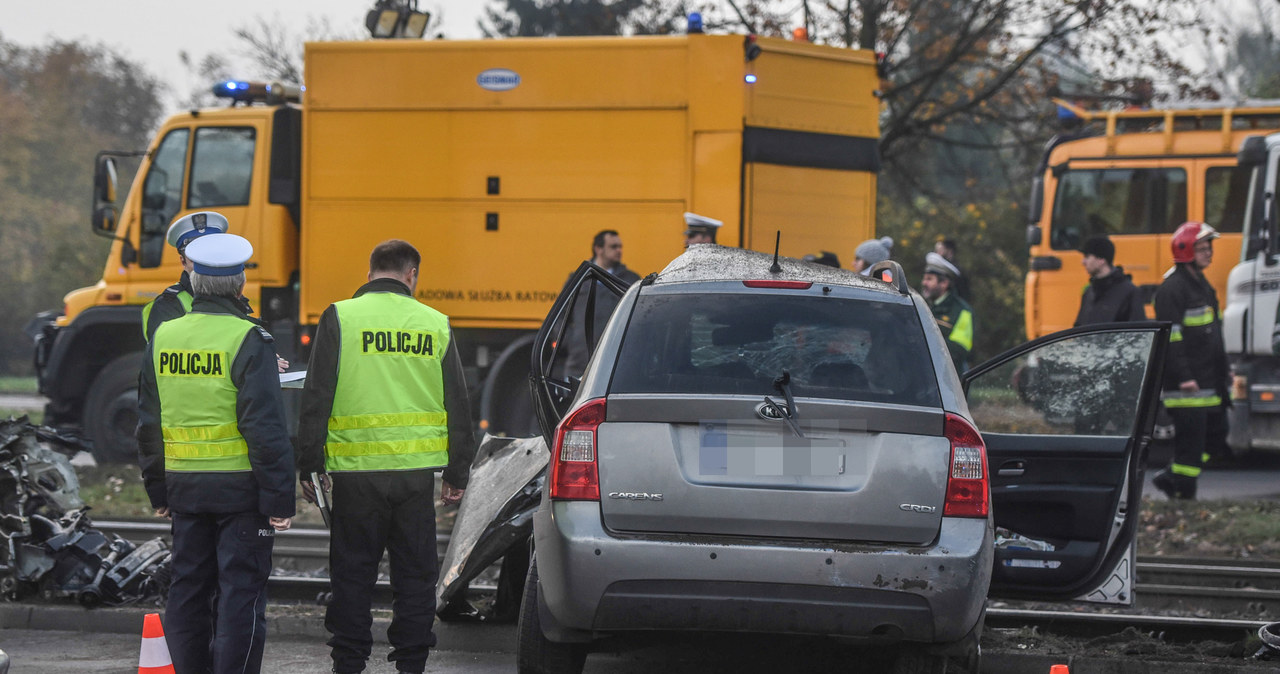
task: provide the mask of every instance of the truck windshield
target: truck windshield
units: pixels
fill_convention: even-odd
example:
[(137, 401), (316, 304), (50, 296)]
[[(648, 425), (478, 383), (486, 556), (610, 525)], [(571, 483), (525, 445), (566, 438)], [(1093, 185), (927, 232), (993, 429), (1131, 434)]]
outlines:
[(688, 295), (641, 295), (631, 315), (609, 393), (641, 393), (777, 395), (773, 382), (784, 371), (789, 373), (794, 396), (935, 406), (941, 402), (923, 329), (913, 307), (904, 304), (836, 298), (700, 292)]
[(249, 203), (255, 145), (255, 129), (251, 127), (211, 127), (197, 129), (193, 151), (190, 192), (188, 198), (188, 208), (195, 209), (245, 205)]
[(1051, 242), (1053, 248), (1059, 250), (1077, 250), (1089, 236), (1164, 233), (1171, 232), (1187, 218), (1187, 176), (1185, 170), (1178, 168), (1110, 168), (1106, 169), (1070, 169), (1059, 178), (1053, 211)]

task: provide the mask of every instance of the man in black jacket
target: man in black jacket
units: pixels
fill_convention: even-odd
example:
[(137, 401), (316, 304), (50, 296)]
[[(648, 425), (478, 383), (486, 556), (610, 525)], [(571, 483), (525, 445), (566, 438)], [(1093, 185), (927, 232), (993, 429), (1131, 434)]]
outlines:
[(1090, 282), (1083, 295), (1080, 308), (1074, 326), (1099, 323), (1138, 321), (1146, 318), (1140, 292), (1122, 267), (1113, 266), (1115, 246), (1105, 235), (1090, 237), (1081, 250), (1084, 256), (1082, 264), (1090, 276)]
[[(467, 390), (460, 356), (445, 315), (415, 300), (421, 256), (415, 248), (404, 240), (390, 240), (376, 246), (371, 255), (368, 280), (351, 298), (328, 306), (320, 318), (302, 398), (299, 425), (299, 468), (305, 480), (311, 472), (321, 473), (321, 489), (333, 483), (330, 579), (333, 593), (325, 618), (335, 673), (362, 672), (373, 647), (371, 598), (384, 550), (388, 555), (394, 614), (386, 635), (393, 648), (388, 657), (400, 672), (421, 673), (437, 638), (432, 631), (438, 570), (434, 499), (435, 472), (442, 469), (441, 502), (457, 505), (467, 486), (475, 450)], [(315, 485), (303, 483), (304, 497), (313, 502)]]
[[(596, 287), (591, 327), (591, 344), (587, 343), (587, 324), (586, 315), (590, 286), (580, 287), (573, 306), (571, 318), (564, 337), (564, 350), (567, 355), (564, 366), (566, 375), (577, 377), (582, 375), (592, 352), (619, 301), (617, 297), (601, 286)], [(592, 246), (593, 256), (591, 261), (627, 284), (632, 285), (640, 280), (640, 276), (622, 263), (622, 242), (617, 230), (602, 230), (595, 235)], [(567, 280), (561, 294), (569, 289)]]
[(1215, 291), (1201, 272), (1212, 262), (1212, 242), (1219, 234), (1205, 223), (1189, 222), (1179, 227), (1171, 239), (1175, 267), (1167, 275), (1155, 297), (1156, 320), (1172, 322), (1161, 397), (1174, 422), (1175, 432), (1174, 456), (1170, 466), (1155, 476), (1154, 484), (1171, 498), (1195, 499), (1198, 478), (1205, 458), (1215, 450), (1225, 447), (1227, 423), (1224, 405), (1228, 402), (1230, 372), (1225, 354), (1221, 318)]
[(259, 672), (265, 640), (265, 602), (275, 532), (289, 529), (295, 506), (293, 483), (294, 454), (287, 430), (271, 334), (243, 314), (238, 301), (245, 282), (244, 265), (253, 252), (249, 242), (232, 234), (212, 234), (192, 242), (186, 251), (193, 264), (191, 280), (195, 294), (191, 312), (159, 325), (147, 350), (139, 380), (139, 461), (147, 494), (157, 515), (172, 518), (172, 579), (166, 606), (167, 643), (177, 672)]

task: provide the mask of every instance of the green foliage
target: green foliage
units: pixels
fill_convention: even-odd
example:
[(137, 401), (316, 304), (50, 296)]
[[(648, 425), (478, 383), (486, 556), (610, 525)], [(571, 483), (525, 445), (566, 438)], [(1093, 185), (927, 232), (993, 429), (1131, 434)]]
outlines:
[(963, 202), (933, 199), (923, 195), (904, 201), (888, 198), (883, 190), (879, 199), (877, 232), (894, 238), (893, 258), (901, 263), (915, 288), (923, 272), (925, 256), (940, 238), (954, 239), (958, 244), (957, 262), (969, 279), (976, 324), (975, 342), (970, 364), (976, 364), (1024, 341), (1023, 283), (1027, 263), (1023, 209), (1007, 196), (997, 196), (985, 201)]
[(104, 149), (142, 149), (161, 114), (158, 83), (143, 69), (106, 48), (58, 42), (28, 49), (0, 41), (0, 129), (4, 129), (0, 152), (0, 266), (0, 314), (9, 318), (0, 335), (0, 373), (29, 374), (32, 344), (21, 328), (37, 311), (62, 307), (61, 296), (74, 288), (91, 284), (101, 275), (109, 241), (93, 235), (88, 226), (95, 152)]
[(35, 377), (8, 377), (0, 376), (0, 393), (23, 394), (35, 395), (38, 390), (38, 385)]

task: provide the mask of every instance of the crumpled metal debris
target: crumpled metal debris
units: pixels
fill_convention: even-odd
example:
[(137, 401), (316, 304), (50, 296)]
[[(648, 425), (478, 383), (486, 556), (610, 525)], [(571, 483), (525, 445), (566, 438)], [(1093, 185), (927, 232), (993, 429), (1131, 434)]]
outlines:
[[(541, 500), (549, 457), (545, 441), (540, 436), (520, 439), (485, 435), (480, 445), (440, 569), (437, 591), (437, 610), (443, 620), (512, 621), (517, 615), (528, 562), (528, 542), (532, 532), (532, 517)], [(498, 591), (492, 606), (480, 608), (466, 601), (469, 583), (499, 559), (503, 560), (498, 583)]]
[(161, 537), (138, 545), (114, 535), (110, 538), (93, 527), (80, 494), (78, 479), (69, 459), (83, 448), (78, 439), (47, 427), (30, 424), (25, 416), (0, 422), (0, 597), (11, 602), (30, 596), (49, 598), (74, 598), (84, 606), (119, 605), (164, 598), (169, 582), (170, 549)]

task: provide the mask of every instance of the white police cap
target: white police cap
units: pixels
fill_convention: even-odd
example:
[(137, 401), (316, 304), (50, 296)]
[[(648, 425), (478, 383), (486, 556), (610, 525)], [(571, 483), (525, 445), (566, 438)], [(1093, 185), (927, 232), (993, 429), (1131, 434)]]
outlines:
[(690, 212), (683, 213), (687, 229), (685, 234), (689, 235), (697, 233), (712, 233), (723, 225), (722, 221), (700, 215)]
[(959, 278), (961, 274), (958, 268), (944, 257), (936, 252), (929, 252), (926, 256), (926, 263), (924, 273), (931, 273), (945, 275), (954, 280)]
[(228, 232), (229, 226), (227, 219), (221, 214), (211, 211), (204, 211), (185, 215), (172, 223), (167, 233), (167, 242), (175, 248), (181, 248), (197, 238), (209, 234)]
[(242, 272), (246, 261), (252, 256), (253, 248), (250, 242), (244, 238), (233, 234), (216, 233), (197, 238), (188, 245), (185, 254), (192, 261), (194, 273), (212, 276), (229, 276)]

